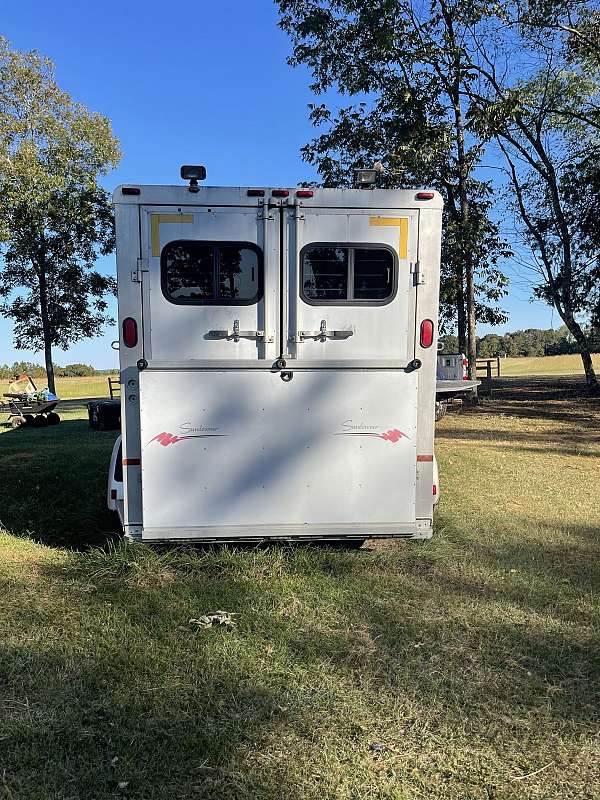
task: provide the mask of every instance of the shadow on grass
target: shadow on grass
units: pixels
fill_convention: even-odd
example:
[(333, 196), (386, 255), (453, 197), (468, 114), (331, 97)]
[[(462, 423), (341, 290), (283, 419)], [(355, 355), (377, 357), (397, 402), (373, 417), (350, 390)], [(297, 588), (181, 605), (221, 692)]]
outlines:
[(60, 425), (37, 429), (28, 427), (8, 431), (0, 436), (0, 523), (15, 535), (26, 536), (46, 544), (82, 548), (101, 544), (114, 537), (119, 521), (106, 507), (106, 487), (110, 456), (117, 433), (91, 430), (85, 420), (64, 420)]
[[(243, 752), (249, 741), (260, 751), (261, 742), (285, 722), (286, 685), (263, 686), (232, 660), (218, 664), (189, 647), (188, 654), (195, 673), (186, 673), (184, 662), (177, 663), (180, 674), (172, 675), (173, 663), (158, 663), (149, 646), (158, 644), (150, 638), (148, 651), (123, 642), (120, 647), (103, 642), (102, 652), (92, 650), (90, 657), (24, 647), (4, 648), (0, 656), (0, 672), (12, 674), (4, 689), (5, 701), (1, 726), (3, 785), (8, 797), (103, 798), (118, 796), (159, 799), (186, 796), (201, 798), (281, 798), (279, 779), (269, 776), (268, 766), (243, 768)], [(160, 667), (170, 672), (167, 680)]]
[[(446, 440), (465, 441), (476, 441), (483, 444), (487, 443), (500, 445), (504, 451), (518, 451), (566, 456), (598, 457), (600, 453), (600, 436), (591, 424), (584, 430), (575, 432), (571, 430), (554, 430), (543, 433), (529, 431), (525, 432), (503, 430), (479, 429), (475, 427), (468, 428), (464, 427), (440, 428), (436, 433), (436, 438)], [(596, 448), (595, 452), (588, 448)]]
[(499, 397), (505, 400), (516, 400), (522, 402), (557, 400), (567, 400), (580, 399), (584, 401), (596, 396), (588, 390), (583, 376), (526, 376), (504, 377), (493, 380), (492, 386), (495, 398)]

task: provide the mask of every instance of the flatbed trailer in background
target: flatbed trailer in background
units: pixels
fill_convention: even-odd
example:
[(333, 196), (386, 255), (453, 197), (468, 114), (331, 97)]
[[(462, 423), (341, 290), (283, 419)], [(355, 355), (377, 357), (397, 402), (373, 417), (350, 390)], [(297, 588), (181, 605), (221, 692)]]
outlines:
[(114, 447), (109, 488), (109, 505), (119, 512), (126, 536), (147, 541), (359, 540), (375, 537), (427, 538), (432, 534), (433, 506), (438, 496), (434, 452), (434, 422), (442, 197), (433, 191), (218, 187), (200, 187), (192, 181), (190, 186), (121, 186), (115, 191), (122, 411), (122, 440)]

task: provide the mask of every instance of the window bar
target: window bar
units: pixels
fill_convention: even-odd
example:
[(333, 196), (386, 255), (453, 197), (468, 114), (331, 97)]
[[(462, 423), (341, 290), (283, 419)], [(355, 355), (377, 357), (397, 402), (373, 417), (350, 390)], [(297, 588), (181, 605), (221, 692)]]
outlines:
[(347, 300), (350, 301), (353, 299), (354, 289), (354, 248), (348, 248), (348, 262), (347, 285)]

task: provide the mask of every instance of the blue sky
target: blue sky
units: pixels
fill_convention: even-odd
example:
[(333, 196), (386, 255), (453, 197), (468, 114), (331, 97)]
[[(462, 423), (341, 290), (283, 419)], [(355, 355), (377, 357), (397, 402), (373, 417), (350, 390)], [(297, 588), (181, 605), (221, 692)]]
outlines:
[[(110, 116), (124, 155), (120, 166), (103, 181), (109, 189), (120, 183), (178, 183), (181, 163), (205, 163), (211, 185), (295, 185), (298, 181), (315, 177), (312, 168), (301, 162), (299, 148), (314, 135), (307, 118), (307, 104), (313, 99), (308, 89), (310, 75), (303, 69), (291, 69), (285, 62), (290, 49), (289, 39), (278, 29), (276, 9), (271, 0), (238, 0), (168, 4), (147, 0), (104, 0), (99, 4), (70, 0), (26, 0), (13, 4), (4, 0), (0, 32), (19, 50), (37, 49), (55, 61), (58, 84), (86, 106)], [(551, 326), (552, 310), (541, 303), (529, 303), (530, 291), (520, 280), (514, 283), (505, 304), (511, 319), (501, 330)], [(88, 362), (101, 369), (116, 366), (118, 357), (109, 344), (117, 337), (115, 328), (101, 338), (79, 342), (67, 353), (55, 352), (56, 363)], [(23, 359), (42, 361), (41, 355), (13, 349), (11, 323), (0, 317), (0, 363)], [(114, 256), (101, 261), (101, 269), (114, 272)], [(554, 328), (560, 323), (554, 314)]]

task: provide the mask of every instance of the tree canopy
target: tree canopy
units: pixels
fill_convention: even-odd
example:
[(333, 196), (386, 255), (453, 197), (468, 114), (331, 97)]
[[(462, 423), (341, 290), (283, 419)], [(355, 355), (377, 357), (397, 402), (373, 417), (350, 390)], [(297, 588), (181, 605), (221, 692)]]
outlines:
[[(310, 68), (316, 95), (335, 89), (338, 94), (310, 108), (311, 121), (325, 130), (302, 150), (307, 161), (315, 164), (326, 185), (347, 184), (351, 168), (382, 161), (386, 168), (381, 186), (428, 185), (440, 189), (446, 199), (441, 294), (443, 323), (457, 324), (460, 347), (474, 361), (476, 345), (476, 318), (493, 324), (506, 320), (499, 305), (507, 287), (502, 267), (512, 251), (501, 225), (516, 220), (518, 256), (527, 251), (534, 269), (532, 293), (555, 306), (581, 351), (588, 384), (596, 386), (585, 322), (598, 317), (598, 186), (598, 83), (600, 14), (588, 0), (509, 0), (498, 4), (471, 0), (430, 0), (425, 4), (407, 0), (278, 0), (282, 26), (294, 43), (290, 63)], [(333, 110), (340, 97), (352, 97), (352, 105)]]
[(52, 346), (65, 348), (80, 338), (99, 335), (104, 324), (108, 322), (106, 294), (115, 290), (115, 280), (94, 269), (98, 255), (110, 253), (114, 247), (113, 217), (108, 193), (97, 180), (120, 161), (119, 147), (107, 118), (86, 109), (58, 87), (51, 62), (34, 51), (23, 53), (12, 50), (6, 39), (0, 38), (0, 238), (2, 258), (0, 269), (0, 297), (4, 298), (0, 310), (14, 321), (15, 347), (22, 349), (44, 349), (49, 387), (54, 388)]

